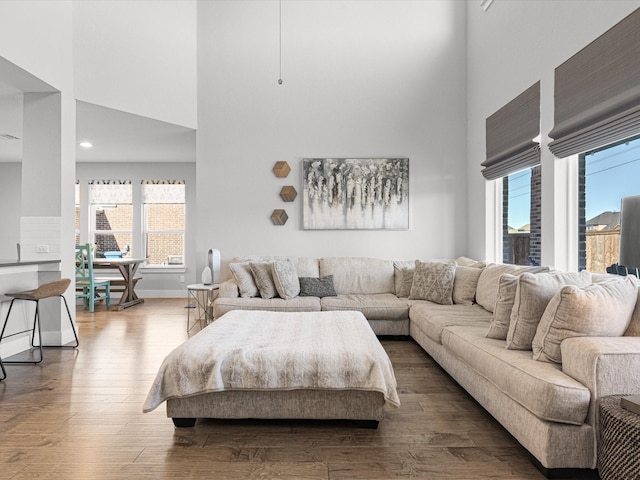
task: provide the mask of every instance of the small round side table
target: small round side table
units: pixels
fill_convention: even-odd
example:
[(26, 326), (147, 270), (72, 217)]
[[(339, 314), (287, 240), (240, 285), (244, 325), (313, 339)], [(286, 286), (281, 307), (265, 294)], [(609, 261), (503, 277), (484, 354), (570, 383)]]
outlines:
[(604, 397), (600, 400), (599, 410), (600, 414), (600, 437), (598, 457), (598, 467), (601, 480), (634, 480), (640, 477), (640, 416), (620, 406), (620, 399), (623, 395)]
[(187, 286), (187, 290), (188, 294), (187, 298), (188, 302), (194, 301), (196, 310), (191, 320), (191, 305), (188, 305), (187, 336), (196, 325), (198, 325), (203, 328), (214, 320), (213, 315), (212, 304), (217, 295), (219, 288), (219, 284), (192, 284)]

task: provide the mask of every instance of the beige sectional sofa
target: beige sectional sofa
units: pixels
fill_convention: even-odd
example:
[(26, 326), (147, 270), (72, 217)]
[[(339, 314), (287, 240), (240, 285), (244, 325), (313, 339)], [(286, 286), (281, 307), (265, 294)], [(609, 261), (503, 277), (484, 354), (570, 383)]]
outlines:
[[(554, 272), (546, 273), (544, 269), (480, 263), (461, 257), (455, 262), (405, 262), (360, 258), (288, 258), (296, 267), (299, 276), (317, 278), (332, 275), (336, 296), (279, 298), (241, 297), (238, 279), (225, 281), (214, 304), (214, 317), (235, 309), (286, 311), (357, 310), (364, 312), (376, 335), (409, 335), (518, 440), (530, 453), (534, 462), (547, 475), (562, 473), (566, 469), (592, 469), (597, 467), (598, 399), (609, 394), (640, 394), (640, 313), (637, 285), (624, 277)], [(424, 278), (421, 273), (437, 264), (440, 272), (426, 278), (426, 283), (445, 292), (443, 305), (424, 299)], [(284, 261), (284, 258), (248, 257), (234, 259), (234, 263)], [(562, 339), (565, 331), (577, 331), (572, 338)], [(409, 273), (414, 276), (410, 291), (406, 287)], [(569, 327), (557, 322), (577, 322)]]

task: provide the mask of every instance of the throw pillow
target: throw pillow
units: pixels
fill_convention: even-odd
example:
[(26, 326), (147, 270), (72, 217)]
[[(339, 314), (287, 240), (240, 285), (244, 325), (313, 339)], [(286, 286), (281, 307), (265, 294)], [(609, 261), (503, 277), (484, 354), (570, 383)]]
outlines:
[(401, 279), (402, 277), (401, 283), (396, 295), (401, 298), (406, 298), (410, 295), (413, 282), (414, 272), (414, 268), (403, 268), (401, 271)]
[(252, 272), (248, 262), (243, 262), (239, 263), (230, 263), (229, 266), (233, 278), (238, 287), (241, 297), (245, 298), (257, 296), (259, 292), (254, 280)]
[[(400, 293), (402, 289), (403, 282), (406, 280), (403, 274), (404, 269), (408, 269), (411, 270), (411, 282), (412, 278), (413, 270), (415, 265), (415, 261), (393, 261), (394, 273), (394, 278), (395, 290), (396, 296), (401, 296)], [(408, 297), (408, 293), (403, 296)], [(410, 283), (409, 288), (410, 290)]]
[(300, 285), (296, 267), (289, 259), (284, 261), (277, 261), (272, 264), (272, 274), (276, 289), (280, 297), (284, 299), (292, 299), (299, 295), (300, 291)]
[(461, 256), (455, 259), (458, 266), (466, 266), (470, 267), (483, 268), (486, 266), (486, 262), (480, 261), (475, 260), (468, 257), (462, 256)]
[(506, 264), (498, 264), (490, 263), (483, 269), (478, 282), (476, 294), (476, 302), (486, 310), (490, 312), (493, 312), (497, 299), (500, 276), (506, 273), (516, 275), (526, 272), (536, 273), (549, 271), (549, 267), (542, 267), (522, 266)]
[(543, 361), (561, 363), (561, 342), (567, 338), (588, 336), (609, 337), (621, 336), (629, 325), (638, 295), (637, 288), (633, 282), (621, 276), (621, 279), (590, 285), (585, 287), (565, 286), (553, 296), (544, 312), (533, 341), (533, 359)]
[(249, 263), (254, 279), (255, 283), (259, 291), (260, 295), (263, 299), (270, 299), (277, 296), (277, 292), (272, 273), (272, 268), (273, 262), (251, 262)]
[(506, 340), (509, 328), (511, 314), (515, 299), (518, 282), (518, 276), (510, 274), (502, 274), (499, 279), (498, 294), (488, 332), (486, 335), (487, 338)]
[(579, 273), (571, 272), (554, 272), (534, 274), (526, 272), (519, 277), (512, 310), (510, 316), (506, 348), (514, 350), (530, 350), (540, 320), (548, 304), (557, 291), (564, 286), (570, 285), (585, 287), (591, 283), (591, 272), (583, 271)]
[(321, 278), (301, 277), (299, 278), (300, 288), (300, 296), (311, 296), (318, 297), (337, 296), (335, 290), (333, 282), (333, 275), (329, 275)]
[(627, 329), (624, 334), (624, 336), (640, 336), (640, 287), (638, 290), (638, 297), (634, 311), (629, 325)]
[(455, 275), (453, 289), (453, 304), (471, 305), (475, 298), (477, 285), (482, 269), (474, 266), (457, 266), (455, 270)]
[(449, 305), (453, 304), (452, 295), (456, 266), (455, 261), (445, 263), (427, 262), (422, 262), (418, 260), (415, 263), (415, 269), (409, 299), (416, 299), (425, 300), (444, 305)]

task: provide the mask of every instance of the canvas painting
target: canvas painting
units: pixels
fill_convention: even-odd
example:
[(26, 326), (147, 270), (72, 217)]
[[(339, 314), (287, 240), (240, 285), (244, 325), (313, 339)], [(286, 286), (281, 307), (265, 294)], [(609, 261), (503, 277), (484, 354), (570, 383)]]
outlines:
[(409, 158), (338, 159), (328, 158), (303, 158), (303, 229), (409, 229)]

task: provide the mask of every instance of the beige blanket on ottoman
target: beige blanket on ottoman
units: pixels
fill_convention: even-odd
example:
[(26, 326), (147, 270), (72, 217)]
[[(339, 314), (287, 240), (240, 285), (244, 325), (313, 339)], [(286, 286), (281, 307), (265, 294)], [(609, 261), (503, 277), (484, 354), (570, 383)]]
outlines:
[(164, 401), (173, 398), (182, 398), (206, 393), (233, 390), (295, 390), (299, 389), (376, 391), (384, 395), (386, 403), (398, 407), (400, 404), (396, 389), (397, 384), (390, 360), (363, 315), (356, 311), (320, 312), (278, 312), (237, 310), (229, 312), (175, 349), (165, 358), (151, 387), (143, 408), (144, 412), (152, 411)]

